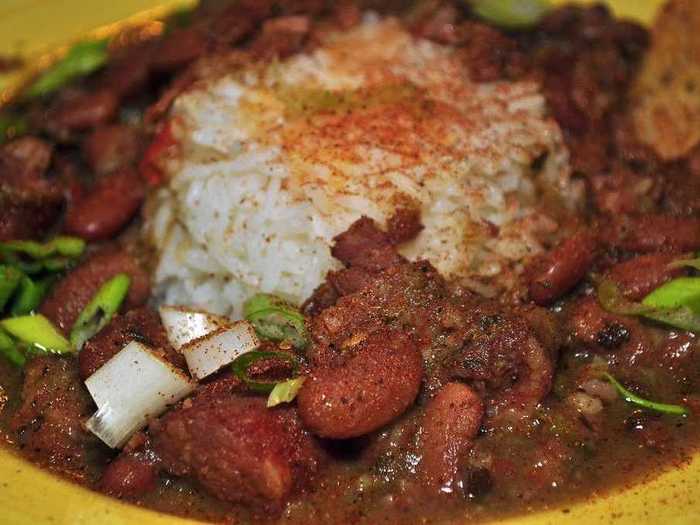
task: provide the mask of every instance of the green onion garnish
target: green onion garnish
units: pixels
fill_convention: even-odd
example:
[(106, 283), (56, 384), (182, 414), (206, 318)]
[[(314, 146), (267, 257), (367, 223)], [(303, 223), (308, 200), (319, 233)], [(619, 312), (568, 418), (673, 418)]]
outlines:
[(0, 114), (0, 144), (7, 140), (9, 140), (22, 135), (26, 133), (28, 128), (28, 124), (25, 118), (14, 114)]
[(11, 337), (4, 332), (0, 330), (0, 355), (6, 358), (9, 362), (18, 367), (23, 367), (26, 362), (26, 358), (19, 349)]
[(0, 321), (0, 328), (4, 329), (6, 332), (20, 341), (46, 352), (61, 353), (67, 353), (72, 351), (71, 345), (48, 319), (40, 314), (9, 318)]
[(523, 29), (534, 26), (550, 8), (549, 2), (545, 0), (469, 0), (473, 13), (483, 20), (496, 26), (508, 29)]
[(92, 73), (105, 64), (108, 58), (107, 40), (80, 42), (73, 46), (64, 57), (43, 73), (38, 78), (25, 92), (26, 98), (42, 97), (55, 91), (76, 78)]
[(279, 381), (265, 381), (255, 380), (250, 377), (248, 371), (251, 366), (257, 361), (271, 359), (279, 359), (289, 362), (292, 366), (293, 370), (293, 374), (297, 374), (300, 364), (298, 358), (292, 354), (282, 352), (260, 351), (251, 351), (243, 354), (236, 358), (231, 364), (232, 369), (235, 375), (246, 384), (248, 388), (257, 392), (266, 393), (271, 392)]
[(12, 266), (0, 265), (0, 310), (1, 312), (15, 292), (23, 277), (22, 272)]
[(11, 316), (19, 316), (26, 315), (34, 311), (38, 308), (55, 279), (52, 275), (36, 281), (27, 276), (23, 276), (21, 280), (10, 310)]
[(282, 403), (288, 403), (294, 400), (296, 396), (303, 384), (306, 378), (302, 376), (276, 384), (268, 396), (267, 407), (270, 408)]
[(690, 411), (688, 408), (678, 405), (661, 403), (650, 401), (640, 397), (628, 390), (617, 381), (613, 376), (606, 372), (602, 376), (613, 385), (624, 400), (628, 402), (642, 407), (651, 410), (667, 414), (685, 416), (690, 415)]
[(85, 342), (106, 326), (119, 309), (127, 294), (131, 282), (128, 275), (122, 273), (115, 276), (103, 284), (87, 306), (83, 309), (71, 330), (70, 341), (77, 350), (81, 349)]
[(85, 240), (76, 237), (66, 236), (58, 236), (45, 243), (40, 243), (35, 241), (23, 240), (17, 240), (0, 243), (0, 251), (18, 253), (26, 255), (34, 259), (45, 259), (51, 256), (57, 255), (65, 257), (79, 257), (83, 252), (85, 248)]
[(652, 292), (639, 303), (629, 301), (624, 297), (615, 283), (609, 280), (604, 280), (599, 284), (597, 292), (599, 302), (604, 309), (612, 313), (624, 315), (638, 315), (673, 327), (696, 332), (700, 332), (700, 278), (681, 277), (668, 282)]
[(244, 303), (244, 315), (247, 320), (252, 323), (260, 337), (275, 341), (289, 341), (296, 349), (302, 349), (307, 345), (308, 341), (304, 318), (299, 309), (280, 298), (269, 294), (256, 294)]

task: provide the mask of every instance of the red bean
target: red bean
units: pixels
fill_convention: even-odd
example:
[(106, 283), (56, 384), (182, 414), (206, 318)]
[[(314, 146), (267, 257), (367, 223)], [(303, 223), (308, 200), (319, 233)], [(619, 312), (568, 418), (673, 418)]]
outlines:
[(52, 127), (72, 129), (76, 130), (90, 128), (108, 122), (113, 119), (117, 112), (119, 101), (116, 95), (112, 91), (102, 90), (80, 95), (62, 104), (50, 113), (49, 120)]
[(123, 453), (107, 466), (100, 481), (100, 490), (117, 497), (138, 497), (156, 488), (157, 469), (153, 462), (139, 455), (128, 453)]
[(205, 35), (194, 29), (180, 29), (164, 39), (160, 44), (153, 56), (151, 62), (152, 67), (157, 70), (164, 71), (170, 71), (181, 67), (191, 62), (204, 53), (207, 42)]
[(684, 274), (684, 268), (669, 268), (669, 264), (680, 257), (678, 254), (658, 253), (642, 255), (611, 267), (608, 275), (618, 286), (621, 292), (629, 299), (635, 301), (640, 300), (656, 288), (675, 277)]
[(591, 232), (584, 230), (567, 239), (535, 262), (529, 270), (529, 291), (531, 299), (539, 305), (546, 305), (550, 304), (572, 289), (585, 275), (594, 260), (598, 244), (597, 239)]
[(626, 250), (644, 253), (656, 252), (687, 251), (695, 251), (700, 249), (700, 219), (695, 218), (665, 215), (650, 215), (631, 217), (626, 217), (616, 223), (612, 229), (610, 243), (614, 246)]
[(297, 399), (300, 417), (308, 429), (322, 437), (340, 439), (360, 436), (379, 429), (403, 413), (415, 400), (420, 386), (423, 372), (420, 353), (407, 335), (394, 329), (371, 334), (356, 354), (339, 367), (321, 367), (313, 370), (300, 391)]
[(133, 169), (125, 168), (99, 180), (87, 196), (71, 206), (67, 213), (64, 227), (66, 232), (83, 238), (90, 241), (104, 240), (112, 238), (128, 224), (138, 211), (145, 196), (145, 189), (141, 178)]
[(125, 305), (125, 310), (144, 304), (150, 295), (149, 275), (130, 254), (124, 251), (111, 247), (94, 254), (60, 280), (53, 288), (51, 292), (41, 305), (40, 312), (50, 319), (63, 333), (68, 334), (79, 314), (92, 298), (102, 284), (118, 273), (127, 273), (131, 278), (131, 284)]
[(96, 128), (85, 140), (82, 147), (83, 155), (88, 164), (95, 173), (100, 174), (110, 173), (120, 167), (133, 165), (138, 159), (141, 149), (140, 138), (137, 130), (125, 125), (109, 125)]
[(440, 489), (452, 487), (457, 473), (459, 459), (465, 455), (471, 447), (475, 436), (479, 430), (484, 412), (484, 404), (477, 394), (469, 387), (460, 383), (448, 383), (427, 403), (422, 420), (422, 430), (418, 452), (422, 457), (419, 466), (419, 475), (422, 482), (426, 485)]

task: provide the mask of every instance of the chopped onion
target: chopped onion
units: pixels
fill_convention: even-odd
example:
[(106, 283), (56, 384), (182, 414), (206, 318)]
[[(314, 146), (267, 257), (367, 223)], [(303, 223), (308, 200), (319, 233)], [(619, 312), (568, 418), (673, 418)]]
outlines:
[(252, 325), (246, 321), (239, 321), (226, 328), (222, 328), (210, 334), (195, 340), (182, 347), (182, 351), (191, 374), (197, 379), (202, 379), (215, 372), (224, 366), (229, 364), (242, 354), (252, 351), (259, 346), (260, 342)]
[(195, 385), (186, 375), (158, 356), (148, 347), (133, 340), (84, 382), (98, 408), (97, 412), (87, 421), (86, 427), (109, 446), (115, 448), (123, 446), (133, 433), (144, 427), (150, 419), (158, 416), (170, 406), (194, 391)]
[(231, 325), (231, 321), (225, 318), (211, 314), (207, 312), (187, 309), (175, 306), (161, 306), (159, 310), (162, 323), (166, 331), (169, 342), (176, 350), (181, 351), (182, 347), (195, 340), (199, 339), (220, 329)]

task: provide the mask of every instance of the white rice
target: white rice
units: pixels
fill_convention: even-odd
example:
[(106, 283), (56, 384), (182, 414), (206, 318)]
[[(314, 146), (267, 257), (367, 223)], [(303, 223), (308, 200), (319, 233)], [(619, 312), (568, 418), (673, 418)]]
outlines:
[[(276, 293), (300, 303), (322, 282), (327, 272), (340, 266), (330, 255), (331, 239), (364, 214), (383, 224), (399, 206), (409, 203), (420, 208), (425, 230), (401, 252), (409, 258), (427, 258), (446, 276), (475, 283), (474, 278), (502, 275), (507, 282), (524, 258), (541, 250), (540, 239), (558, 225), (538, 207), (537, 185), (549, 185), (573, 208), (580, 201), (580, 188), (569, 179), (568, 156), (558, 127), (547, 115), (543, 96), (534, 82), (474, 84), (453, 49), (410, 37), (396, 21), (369, 19), (349, 33), (329, 35), (317, 50), (266, 67), (252, 66), (202, 81), (177, 99), (172, 112), (174, 131), (181, 150), (180, 157), (166, 164), (170, 183), (150, 199), (145, 232), (159, 257), (154, 282), (164, 302), (203, 307), (220, 314), (239, 315), (242, 301), (257, 291)], [(324, 111), (297, 110), (307, 103), (308, 92), (318, 98), (321, 89), (344, 94), (335, 99), (340, 108)], [(547, 157), (539, 173), (532, 173), (531, 164), (538, 158)]]

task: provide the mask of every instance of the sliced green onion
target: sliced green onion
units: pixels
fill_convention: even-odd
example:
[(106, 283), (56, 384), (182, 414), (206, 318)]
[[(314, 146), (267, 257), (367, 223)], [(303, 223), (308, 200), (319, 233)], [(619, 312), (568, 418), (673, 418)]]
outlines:
[(19, 285), (22, 278), (22, 273), (17, 269), (11, 266), (0, 265), (0, 311), (2, 311), (12, 296)]
[(549, 2), (545, 0), (471, 0), (469, 3), (471, 4), (473, 13), (480, 18), (496, 26), (508, 29), (523, 29), (534, 26), (550, 8)]
[(0, 144), (7, 140), (17, 137), (26, 133), (28, 128), (28, 124), (25, 118), (17, 115), (7, 114), (0, 114)]
[(234, 360), (231, 365), (234, 374), (246, 384), (248, 388), (257, 392), (266, 393), (271, 392), (279, 381), (265, 381), (255, 380), (250, 377), (248, 373), (249, 368), (257, 361), (271, 359), (279, 359), (289, 362), (292, 366), (293, 370), (293, 374), (296, 374), (299, 368), (299, 359), (292, 354), (282, 352), (260, 351), (251, 351), (241, 355)]
[(131, 282), (128, 275), (120, 273), (103, 284), (92, 299), (80, 314), (73, 327), (70, 334), (70, 340), (75, 349), (80, 350), (85, 342), (106, 326), (119, 309), (127, 294)]
[(9, 335), (2, 331), (0, 331), (0, 355), (4, 356), (9, 362), (18, 367), (22, 367), (26, 363), (26, 359), (15, 343)]
[(28, 98), (41, 97), (57, 90), (74, 79), (91, 73), (103, 66), (108, 59), (107, 40), (80, 42), (72, 47), (64, 57), (47, 70), (26, 90), (25, 95)]
[(303, 349), (308, 342), (304, 318), (299, 309), (280, 298), (269, 294), (256, 294), (244, 303), (244, 317), (252, 323), (260, 337), (275, 341), (289, 341), (296, 349)]
[(85, 248), (85, 240), (76, 237), (66, 236), (58, 236), (45, 243), (40, 243), (35, 241), (23, 240), (8, 241), (0, 244), (0, 250), (24, 254), (34, 259), (44, 259), (50, 256), (57, 255), (68, 257), (77, 257), (81, 255)]
[(688, 267), (693, 268), (700, 271), (700, 257), (692, 259), (682, 259), (674, 261), (667, 266), (670, 268), (677, 268)]
[(268, 396), (267, 407), (270, 408), (278, 405), (282, 403), (288, 403), (294, 400), (296, 396), (303, 384), (306, 378), (304, 376), (292, 379), (276, 384)]
[(40, 314), (9, 318), (0, 321), (0, 327), (12, 336), (22, 342), (33, 346), (47, 352), (62, 353), (66, 353), (72, 351), (71, 345), (48, 319)]
[(32, 312), (38, 308), (49, 289), (55, 280), (54, 277), (49, 276), (35, 281), (27, 276), (23, 276), (21, 280), (10, 310), (11, 316), (17, 316), (26, 315)]
[(626, 299), (615, 282), (609, 279), (604, 279), (598, 284), (597, 293), (598, 300), (603, 308), (609, 312), (622, 315), (640, 315), (653, 310), (653, 307), (640, 304)]
[(604, 373), (603, 377), (613, 385), (624, 400), (628, 402), (642, 407), (651, 410), (667, 414), (685, 416), (690, 415), (690, 411), (688, 408), (678, 405), (661, 403), (650, 401), (640, 397), (628, 390), (611, 375), (608, 373)]
[(669, 309), (673, 309), (681, 307), (686, 307), (695, 312), (700, 312), (700, 278), (696, 277), (681, 277), (672, 280), (655, 289), (642, 300), (642, 304), (655, 308)]

